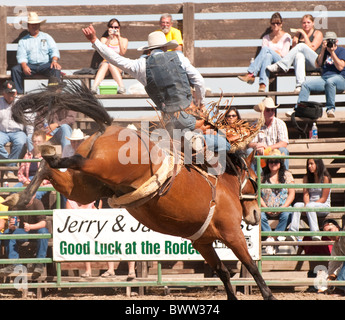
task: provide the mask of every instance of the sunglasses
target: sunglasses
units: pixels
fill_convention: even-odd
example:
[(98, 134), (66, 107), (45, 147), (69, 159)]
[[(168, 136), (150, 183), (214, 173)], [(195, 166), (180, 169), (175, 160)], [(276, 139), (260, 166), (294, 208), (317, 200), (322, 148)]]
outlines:
[(280, 160), (271, 160), (267, 163), (270, 164), (276, 164), (280, 163)]
[(226, 117), (232, 118), (237, 117), (237, 115), (229, 115)]
[(278, 25), (278, 26), (282, 24), (281, 22), (271, 22), (271, 25)]
[(119, 26), (110, 26), (107, 28), (118, 29), (119, 29)]

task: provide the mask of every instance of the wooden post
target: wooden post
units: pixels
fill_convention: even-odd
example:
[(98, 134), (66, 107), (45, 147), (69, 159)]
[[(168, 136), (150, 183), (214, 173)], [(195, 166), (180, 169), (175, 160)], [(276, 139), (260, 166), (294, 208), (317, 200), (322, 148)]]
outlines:
[(183, 6), (183, 44), (184, 42), (183, 49), (184, 55), (190, 60), (191, 64), (194, 64), (194, 44), (195, 36), (194, 21), (195, 7), (194, 3), (184, 3)]
[(6, 75), (7, 63), (7, 11), (6, 6), (0, 6), (0, 28), (1, 32), (0, 43), (0, 75)]

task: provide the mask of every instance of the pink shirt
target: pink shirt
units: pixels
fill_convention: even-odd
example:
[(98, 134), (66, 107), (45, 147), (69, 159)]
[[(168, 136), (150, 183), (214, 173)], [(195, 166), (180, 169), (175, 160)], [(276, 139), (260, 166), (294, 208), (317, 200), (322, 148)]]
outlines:
[(291, 38), (290, 34), (286, 33), (285, 33), (277, 43), (273, 43), (271, 39), (270, 38), (269, 34), (265, 35), (263, 38), (262, 47), (268, 47), (275, 51), (281, 52), (281, 56), (283, 57), (289, 52), (291, 44)]

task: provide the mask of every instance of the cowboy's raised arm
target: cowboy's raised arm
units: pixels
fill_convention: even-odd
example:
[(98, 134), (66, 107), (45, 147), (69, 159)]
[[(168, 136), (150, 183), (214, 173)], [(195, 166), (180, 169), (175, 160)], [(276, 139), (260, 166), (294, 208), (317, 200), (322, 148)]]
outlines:
[(92, 24), (90, 24), (89, 27), (85, 28), (82, 29), (82, 31), (86, 38), (92, 43), (94, 43), (97, 39), (96, 32)]

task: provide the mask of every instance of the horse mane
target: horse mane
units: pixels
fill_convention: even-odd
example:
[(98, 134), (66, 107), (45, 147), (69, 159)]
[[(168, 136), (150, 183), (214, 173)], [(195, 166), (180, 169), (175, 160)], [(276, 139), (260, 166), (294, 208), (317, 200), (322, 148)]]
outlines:
[(246, 156), (245, 152), (242, 150), (238, 150), (235, 152), (231, 153), (227, 153), (226, 167), (225, 171), (229, 174), (233, 175), (237, 175), (238, 171), (242, 171), (245, 167), (244, 163)]
[[(62, 110), (70, 110), (82, 113), (88, 117), (92, 118), (99, 126), (101, 131), (104, 131), (106, 126), (110, 126), (112, 123), (112, 118), (111, 118), (102, 104), (86, 86), (85, 84), (79, 84), (71, 79), (64, 83), (64, 84), (53, 89), (47, 85), (47, 87), (35, 90), (23, 96), (15, 102), (12, 108), (13, 117), (16, 122), (26, 125), (29, 124), (36, 125), (45, 119), (49, 122), (52, 118), (53, 114)], [(34, 114), (38, 116), (35, 118), (40, 118), (40, 121), (35, 120), (30, 116)]]

